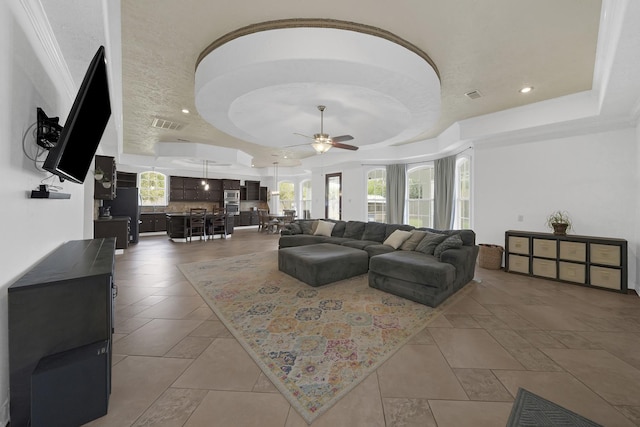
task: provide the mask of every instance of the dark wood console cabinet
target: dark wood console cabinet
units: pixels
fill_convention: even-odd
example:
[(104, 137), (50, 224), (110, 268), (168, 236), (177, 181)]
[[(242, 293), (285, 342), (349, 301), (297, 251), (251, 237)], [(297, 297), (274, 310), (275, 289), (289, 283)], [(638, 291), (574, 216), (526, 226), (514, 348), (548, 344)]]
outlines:
[(605, 289), (626, 293), (628, 284), (627, 241), (622, 239), (573, 235), (556, 235), (548, 233), (542, 233), (510, 230), (505, 233), (505, 271), (540, 277), (564, 282)]
[(37, 420), (45, 420), (54, 409), (56, 425), (81, 425), (106, 414), (111, 385), (111, 345), (113, 324), (115, 246), (116, 238), (106, 238), (66, 242), (52, 252), (8, 288), (10, 407), (11, 425), (16, 427), (44, 425)]

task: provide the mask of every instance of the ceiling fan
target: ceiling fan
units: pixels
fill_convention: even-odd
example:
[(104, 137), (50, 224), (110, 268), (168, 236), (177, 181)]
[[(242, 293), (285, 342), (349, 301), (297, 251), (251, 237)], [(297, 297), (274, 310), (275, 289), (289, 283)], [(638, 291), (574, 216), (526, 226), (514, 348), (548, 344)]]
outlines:
[(321, 154), (326, 152), (333, 147), (350, 150), (358, 150), (359, 147), (352, 145), (342, 143), (342, 142), (354, 139), (352, 135), (344, 135), (333, 137), (331, 137), (327, 134), (323, 132), (323, 113), (326, 107), (323, 105), (318, 105), (317, 107), (321, 114), (321, 126), (320, 133), (316, 133), (311, 137), (298, 133), (295, 134), (300, 135), (315, 140), (311, 145), (318, 154)]

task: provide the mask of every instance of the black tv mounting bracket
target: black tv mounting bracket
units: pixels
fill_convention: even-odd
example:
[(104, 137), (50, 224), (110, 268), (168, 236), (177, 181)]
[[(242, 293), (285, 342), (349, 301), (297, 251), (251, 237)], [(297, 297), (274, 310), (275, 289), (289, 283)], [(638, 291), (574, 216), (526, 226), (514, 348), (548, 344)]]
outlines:
[(62, 130), (63, 128), (59, 123), (59, 117), (53, 117), (49, 118), (39, 106), (37, 109), (37, 134), (36, 141), (38, 145), (48, 150), (56, 146)]

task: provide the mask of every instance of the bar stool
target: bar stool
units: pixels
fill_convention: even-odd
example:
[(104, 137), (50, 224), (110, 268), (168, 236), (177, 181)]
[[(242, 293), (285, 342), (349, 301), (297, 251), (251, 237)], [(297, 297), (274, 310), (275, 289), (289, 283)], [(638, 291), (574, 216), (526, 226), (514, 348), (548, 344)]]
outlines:
[(193, 235), (200, 236), (202, 240), (206, 240), (206, 208), (191, 208), (189, 214), (189, 223), (187, 227), (187, 237), (190, 243)]

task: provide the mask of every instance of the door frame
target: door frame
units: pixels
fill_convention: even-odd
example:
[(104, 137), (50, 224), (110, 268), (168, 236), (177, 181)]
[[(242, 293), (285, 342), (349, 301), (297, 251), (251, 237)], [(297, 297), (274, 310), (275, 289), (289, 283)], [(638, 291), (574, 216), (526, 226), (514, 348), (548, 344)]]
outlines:
[(337, 173), (326, 174), (325, 177), (325, 218), (328, 218), (329, 202), (329, 179), (338, 177), (339, 181), (339, 194), (338, 199), (339, 207), (338, 205), (339, 212), (339, 216), (338, 220), (342, 219), (342, 172), (335, 172)]

